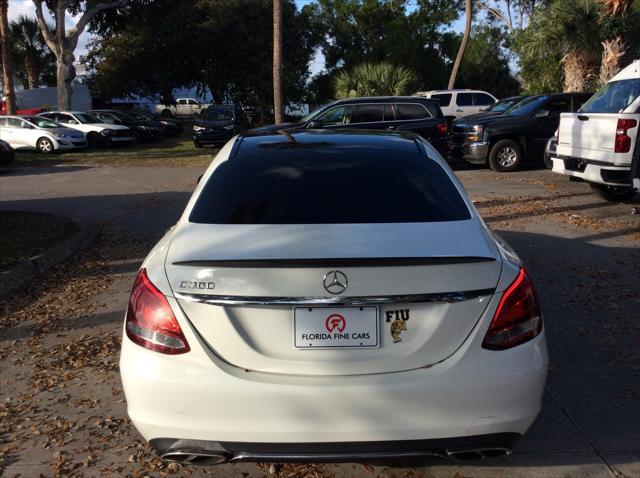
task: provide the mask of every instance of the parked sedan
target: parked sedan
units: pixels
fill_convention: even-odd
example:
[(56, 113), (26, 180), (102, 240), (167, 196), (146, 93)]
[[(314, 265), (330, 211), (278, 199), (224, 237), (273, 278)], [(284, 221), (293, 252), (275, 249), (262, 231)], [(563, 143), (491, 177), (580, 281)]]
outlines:
[(390, 97), (373, 97), (351, 98), (333, 102), (313, 112), (295, 123), (287, 123), (257, 128), (252, 131), (272, 132), (279, 130), (318, 129), (332, 129), (336, 130), (353, 129), (385, 130), (389, 131), (407, 131), (417, 133), (426, 139), (442, 154), (446, 154), (449, 148), (448, 125), (437, 100), (414, 96), (406, 97), (392, 96)]
[(10, 144), (5, 141), (0, 140), (0, 165), (11, 163), (15, 158), (15, 154), (13, 149)]
[(200, 117), (196, 119), (193, 128), (193, 141), (195, 146), (199, 148), (205, 145), (214, 144), (223, 144), (237, 134), (246, 130), (248, 126), (248, 121), (244, 112), (239, 106), (229, 105), (216, 105), (210, 107), (203, 111)]
[(133, 133), (128, 127), (116, 124), (104, 123), (95, 116), (90, 113), (71, 111), (51, 111), (38, 115), (52, 120), (69, 128), (84, 132), (87, 138), (87, 142), (90, 147), (108, 146), (134, 143), (136, 139)]
[(5, 116), (0, 118), (0, 138), (8, 143), (15, 149), (36, 149), (44, 153), (51, 153), (58, 150), (63, 150), (83, 148), (87, 145), (85, 134), (81, 132), (65, 127), (47, 118), (36, 116)]
[(128, 111), (127, 114), (138, 120), (152, 122), (161, 128), (164, 135), (170, 136), (175, 135), (183, 131), (183, 127), (182, 122), (174, 119), (152, 115), (151, 113), (140, 111)]
[(123, 125), (129, 127), (134, 133), (138, 139), (146, 141), (152, 141), (160, 139), (162, 135), (162, 129), (157, 122), (153, 122), (134, 118), (126, 112), (118, 110), (93, 110), (89, 112), (93, 114), (105, 123), (119, 125)]
[(135, 279), (125, 318), (119, 366), (131, 421), (164, 459), (207, 465), (232, 461), (351, 461), (435, 455), (468, 458), (509, 454), (518, 438), (527, 431), (540, 411), (548, 362), (541, 311), (530, 276), (514, 252), (488, 229), (454, 174), (434, 148), (418, 135), (368, 131), (291, 130), (283, 132), (242, 135), (222, 148), (204, 174), (180, 219), (147, 256)]

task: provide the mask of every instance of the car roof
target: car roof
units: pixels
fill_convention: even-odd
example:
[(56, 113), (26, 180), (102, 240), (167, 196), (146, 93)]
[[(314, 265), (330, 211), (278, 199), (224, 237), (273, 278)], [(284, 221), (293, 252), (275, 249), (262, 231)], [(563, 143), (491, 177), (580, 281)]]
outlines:
[(394, 103), (402, 102), (431, 101), (437, 103), (436, 100), (432, 100), (428, 98), (417, 96), (376, 96), (372, 97), (365, 97), (347, 98), (334, 101), (332, 105), (344, 103), (377, 103), (396, 102)]
[(368, 130), (356, 130), (340, 131), (327, 129), (323, 130), (306, 130), (291, 130), (271, 132), (249, 132), (239, 137), (231, 156), (261, 155), (271, 153), (275, 150), (287, 150), (298, 149), (302, 151), (307, 151), (311, 150), (352, 151), (356, 148), (363, 149), (374, 148), (378, 150), (390, 150), (409, 153), (418, 154), (421, 150), (413, 133), (405, 133)]
[(40, 115), (56, 113), (73, 114), (82, 114), (87, 112), (72, 110), (50, 110), (52, 111), (48, 111), (41, 113), (40, 114)]

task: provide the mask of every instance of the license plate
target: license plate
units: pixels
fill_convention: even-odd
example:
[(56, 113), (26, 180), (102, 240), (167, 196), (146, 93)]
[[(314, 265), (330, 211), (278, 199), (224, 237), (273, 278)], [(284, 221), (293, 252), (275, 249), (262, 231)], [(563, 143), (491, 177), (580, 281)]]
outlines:
[(374, 306), (365, 306), (361, 307), (342, 307), (294, 308), (294, 347), (300, 349), (323, 348), (375, 348), (379, 346), (378, 308)]

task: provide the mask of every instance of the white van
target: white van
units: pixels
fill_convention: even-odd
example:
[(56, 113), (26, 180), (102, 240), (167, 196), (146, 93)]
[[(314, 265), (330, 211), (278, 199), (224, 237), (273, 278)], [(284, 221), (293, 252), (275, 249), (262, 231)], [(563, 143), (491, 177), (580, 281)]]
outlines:
[(416, 93), (415, 96), (422, 96), (433, 99), (438, 100), (442, 111), (445, 117), (449, 119), (455, 119), (475, 114), (488, 108), (498, 101), (494, 96), (487, 92), (483, 91), (467, 89), (454, 89), (450, 90), (435, 90)]
[(557, 144), (555, 153), (551, 152), (550, 157), (553, 163), (552, 171), (590, 183), (595, 192), (607, 200), (618, 201), (629, 199), (635, 194), (632, 184), (632, 164), (639, 161), (640, 150), (638, 133), (640, 120), (640, 60), (636, 60), (616, 75), (586, 102), (577, 113), (562, 113), (557, 133)]

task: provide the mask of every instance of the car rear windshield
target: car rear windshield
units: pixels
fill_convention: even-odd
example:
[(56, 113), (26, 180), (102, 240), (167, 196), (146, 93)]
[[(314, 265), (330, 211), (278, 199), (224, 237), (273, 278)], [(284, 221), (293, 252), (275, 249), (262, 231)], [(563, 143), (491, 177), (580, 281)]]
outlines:
[(190, 222), (214, 224), (334, 224), (357, 223), (405, 223), (470, 220), (470, 213), (463, 199), (448, 175), (440, 165), (420, 154), (376, 149), (326, 149), (314, 152), (313, 147), (305, 151), (297, 148), (292, 150), (276, 149), (269, 155), (259, 154), (242, 157), (237, 156), (219, 165), (205, 185), (190, 215)]
[(606, 84), (587, 101), (579, 111), (586, 113), (621, 113), (631, 105), (640, 95), (640, 79), (631, 79), (612, 82)]

